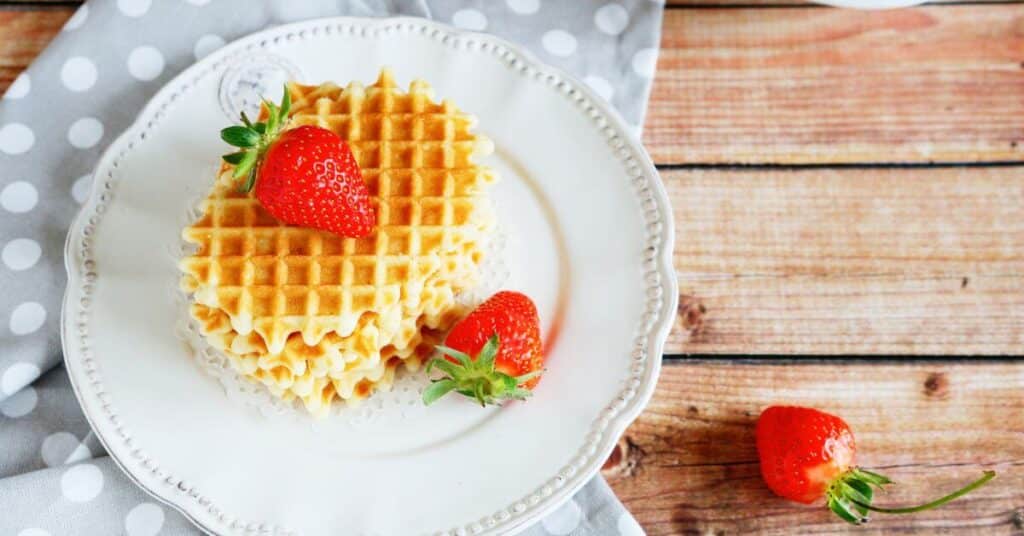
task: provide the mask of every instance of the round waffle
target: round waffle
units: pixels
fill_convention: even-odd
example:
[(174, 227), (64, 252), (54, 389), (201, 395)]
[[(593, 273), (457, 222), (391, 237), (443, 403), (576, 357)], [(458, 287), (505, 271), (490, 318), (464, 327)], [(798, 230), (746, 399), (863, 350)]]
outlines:
[(282, 223), (266, 212), (252, 193), (239, 192), (230, 166), (224, 165), (201, 209), (202, 215), (182, 232), (184, 240), (194, 246), (194, 252), (180, 261), (182, 289), (193, 297), (192, 316), (211, 345), (225, 354), (240, 375), (262, 383), (276, 395), (287, 400), (299, 398), (312, 413), (323, 414), (334, 399), (355, 401), (388, 384), (400, 362), (414, 367), (461, 313), (454, 296), (476, 283), (486, 243), (494, 229), (494, 214), (484, 187), (497, 179), (493, 173), (472, 160), (493, 150), (492, 142), (471, 132), (476, 119), (458, 110), (450, 101), (434, 103), (430, 85), (414, 80), (407, 93), (400, 90), (386, 69), (374, 85), (288, 85), (293, 103), (289, 126), (314, 125), (332, 130), (349, 143), (367, 184), (378, 222), (372, 235), (356, 239)]

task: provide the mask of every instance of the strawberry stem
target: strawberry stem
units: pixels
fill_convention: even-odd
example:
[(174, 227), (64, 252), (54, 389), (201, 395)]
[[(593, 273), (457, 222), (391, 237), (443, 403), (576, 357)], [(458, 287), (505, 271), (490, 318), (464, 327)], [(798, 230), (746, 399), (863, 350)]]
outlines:
[(430, 405), (449, 392), (454, 391), (474, 399), (482, 406), (501, 403), (508, 400), (524, 400), (532, 394), (530, 390), (519, 387), (526, 381), (536, 376), (539, 372), (513, 377), (495, 369), (495, 361), (500, 345), (499, 337), (495, 333), (485, 344), (474, 359), (462, 352), (445, 346), (436, 346), (445, 356), (435, 358), (428, 362), (426, 369), (428, 373), (436, 367), (447, 375), (443, 378), (437, 379), (423, 392), (423, 403)]
[(902, 514), (919, 512), (943, 505), (964, 495), (982, 486), (996, 476), (994, 471), (985, 471), (982, 477), (957, 491), (928, 503), (912, 507), (896, 508), (886, 508), (871, 506), (875, 488), (879, 489), (892, 482), (888, 477), (855, 467), (834, 481), (826, 493), (828, 508), (845, 521), (854, 524), (859, 524), (867, 521), (869, 512), (892, 514)]
[(291, 107), (290, 93), (286, 84), (280, 107), (266, 100), (262, 101), (267, 111), (267, 122), (252, 122), (244, 112), (240, 113), (242, 125), (234, 125), (221, 130), (221, 138), (227, 143), (242, 150), (224, 155), (224, 161), (236, 167), (232, 175), (235, 179), (246, 178), (239, 190), (244, 193), (251, 191), (255, 183), (264, 153), (272, 145), (286, 125)]
[(850, 501), (866, 509), (874, 512), (890, 514), (903, 514), (914, 513), (931, 509), (943, 505), (956, 499), (984, 485), (996, 476), (995, 471), (985, 471), (982, 477), (962, 488), (945, 496), (925, 504), (911, 507), (895, 508), (884, 508), (872, 506), (870, 503), (862, 502), (856, 498), (852, 498)]

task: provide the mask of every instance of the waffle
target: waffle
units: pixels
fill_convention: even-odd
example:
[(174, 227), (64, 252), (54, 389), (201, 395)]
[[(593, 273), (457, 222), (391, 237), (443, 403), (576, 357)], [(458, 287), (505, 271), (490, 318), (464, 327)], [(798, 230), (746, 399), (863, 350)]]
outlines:
[(307, 346), (298, 333), (288, 338), (283, 353), (270, 356), (262, 339), (257, 334), (241, 335), (233, 331), (226, 314), (222, 311), (193, 303), (190, 314), (197, 322), (199, 331), (210, 344), (224, 355), (234, 370), (242, 377), (264, 385), (276, 396), (286, 401), (299, 399), (313, 415), (323, 416), (335, 398), (354, 405), (376, 391), (389, 389), (398, 366), (402, 364), (414, 372), (434, 350), (434, 345), (441, 341), (443, 335), (465, 311), (457, 305), (453, 305), (440, 314), (405, 321), (394, 339), (380, 347), (381, 333), (365, 322), (349, 337), (343, 338), (331, 333), (314, 346)]
[(386, 69), (373, 86), (289, 85), (293, 105), (288, 127), (314, 125), (330, 129), (348, 142), (360, 167), (378, 217), (372, 235), (356, 239), (281, 223), (266, 212), (252, 194), (239, 192), (230, 166), (223, 165), (211, 191), (200, 207), (201, 216), (182, 232), (195, 251), (180, 261), (182, 289), (193, 297), (190, 312), (204, 338), (226, 357), (238, 374), (266, 386), (271, 393), (287, 401), (298, 399), (315, 415), (324, 415), (334, 400), (357, 402), (374, 391), (388, 388), (400, 363), (414, 370), (463, 312), (455, 295), (475, 284), (486, 243), (494, 227), (494, 216), (484, 188), (496, 179), (491, 171), (475, 164), (472, 158), (493, 151), (491, 142), (470, 132), (476, 121), (449, 102), (433, 103), (431, 87), (419, 80), (412, 83), (407, 94), (399, 90)]
[(453, 265), (480, 262), (482, 243), (493, 226), (493, 215), (483, 187), (495, 179), (489, 170), (473, 163), (472, 158), (494, 150), (490, 141), (469, 132), (475, 119), (459, 111), (451, 102), (432, 103), (430, 86), (421, 81), (412, 82), (408, 93), (401, 92), (386, 69), (372, 87), (354, 83), (343, 89), (330, 83), (318, 86), (289, 85), (293, 103), (290, 127), (310, 124), (328, 128), (347, 140), (361, 169), (378, 216), (374, 234), (358, 240), (280, 223), (263, 209), (251, 193), (239, 193), (226, 165), (202, 208), (203, 216), (183, 231), (183, 240), (196, 246), (196, 252), (182, 260), (182, 286), (198, 303), (227, 312), (235, 332), (260, 334), (272, 354), (280, 354), (289, 336), (299, 332), (307, 345), (313, 346), (329, 333), (349, 336), (365, 313), (376, 313), (384, 330), (396, 328), (408, 309), (416, 313), (419, 290), (428, 279), (455, 280), (444, 272)]

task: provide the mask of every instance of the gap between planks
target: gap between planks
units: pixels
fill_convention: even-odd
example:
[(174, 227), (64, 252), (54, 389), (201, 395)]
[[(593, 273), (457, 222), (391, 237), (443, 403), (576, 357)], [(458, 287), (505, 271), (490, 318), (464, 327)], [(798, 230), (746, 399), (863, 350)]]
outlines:
[[(1012, 353), (1022, 348), (1020, 330), (1021, 262), (1007, 250), (1024, 250), (1020, 230), (1011, 223), (1021, 220), (1022, 197), (1015, 167), (961, 169), (921, 167), (890, 169), (859, 163), (838, 166), (819, 163), (810, 168), (782, 164), (779, 169), (735, 168), (716, 170), (669, 169), (663, 173), (675, 206), (678, 234), (676, 262), (684, 292), (683, 307), (667, 353), (774, 354), (925, 353), (990, 354)], [(0, 12), (0, 30), (18, 37), (0, 43), (0, 73), (9, 82), (57, 32), (71, 10), (30, 13)], [(900, 227), (885, 235), (879, 231), (888, 218)], [(945, 254), (939, 246), (950, 240), (954, 255)], [(985, 241), (1001, 244), (1002, 250), (994, 254)], [(812, 241), (793, 240), (796, 231)], [(728, 184), (735, 177), (741, 184)]]
[[(749, 0), (745, 2), (737, 2), (733, 0), (667, 0), (666, 5), (667, 9), (734, 8), (747, 8), (751, 7), (766, 8), (814, 7), (829, 8), (830, 6), (797, 0), (790, 1), (768, 0)], [(0, 8), (9, 6), (29, 9), (56, 6), (62, 6), (75, 7), (82, 4), (82, 0), (0, 0)], [(968, 4), (975, 5), (1019, 3), (1019, 0), (940, 0), (929, 4), (956, 5)]]
[(728, 363), (746, 365), (787, 365), (806, 366), (827, 364), (832, 365), (857, 365), (932, 364), (939, 365), (962, 364), (1019, 364), (1024, 367), (1024, 359), (1011, 355), (945, 355), (941, 354), (931, 355), (880, 356), (849, 354), (811, 354), (801, 355), (767, 354), (763, 355), (749, 354), (664, 354), (663, 361), (666, 366)]
[[(1024, 40), (1016, 28), (1021, 17), (1020, 5), (997, 4), (980, 7), (935, 5), (909, 9), (876, 12), (802, 7), (791, 9), (672, 9), (665, 11), (660, 58), (646, 124), (645, 143), (656, 162), (663, 164), (839, 164), (857, 162), (927, 163), (932, 162), (1011, 162), (1024, 160), (1024, 123), (1014, 120), (1024, 114)], [(35, 11), (0, 11), (0, 90), (4, 87), (43, 49), (73, 10), (68, 7)]]
[[(747, 9), (751, 8), (766, 9), (818, 8), (825, 9), (838, 9), (833, 6), (801, 0), (748, 0), (744, 2), (738, 2), (734, 0), (669, 0), (666, 4), (667, 9), (687, 10), (700, 9)], [(944, 6), (967, 5), (997, 5), (1020, 4), (1022, 0), (937, 0), (921, 4), (927, 6), (935, 5)]]
[(84, 3), (80, 0), (44, 0), (40, 1), (0, 0), (0, 10), (23, 11), (43, 11), (65, 9), (71, 10), (76, 9)]
[[(1006, 468), (1021, 467), (1021, 430), (1005, 427), (1022, 421), (1020, 413), (1020, 367), (989, 362), (973, 362), (968, 369), (950, 364), (910, 362), (895, 366), (883, 361), (862, 364), (848, 359), (823, 365), (813, 362), (779, 363), (731, 361), (725, 365), (708, 357), (696, 362), (670, 361), (664, 369), (662, 383), (648, 411), (628, 431), (618, 455), (623, 464), (611, 464), (606, 473), (614, 488), (652, 536), (685, 532), (729, 533), (756, 530), (783, 535), (794, 527), (820, 533), (839, 533), (847, 530), (821, 510), (791, 505), (769, 495), (760, 483), (748, 434), (757, 410), (775, 400), (821, 406), (844, 415), (858, 431), (866, 461), (905, 481), (949, 489), (994, 463), (1004, 470), (1003, 475), (987, 488), (944, 509), (908, 520), (882, 518), (868, 527), (857, 528), (857, 534), (903, 532), (1020, 533), (1024, 517), (1014, 491), (1021, 488), (1020, 471), (1005, 472)], [(20, 55), (27, 59), (6, 79), (7, 83), (26, 64), (64, 21), (51, 21), (48, 35), (35, 35), (38, 47)], [(897, 502), (920, 497), (910, 486), (899, 486), (889, 498)], [(871, 401), (884, 398), (888, 403), (880, 408)], [(1017, 412), (1016, 417), (1006, 418), (1005, 410)]]

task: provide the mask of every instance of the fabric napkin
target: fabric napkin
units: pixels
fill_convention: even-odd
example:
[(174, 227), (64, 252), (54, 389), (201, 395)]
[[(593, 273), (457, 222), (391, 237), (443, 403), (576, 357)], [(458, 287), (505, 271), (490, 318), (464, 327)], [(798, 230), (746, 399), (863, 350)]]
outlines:
[[(30, 68), (13, 82), (0, 105), (0, 288), (0, 534), (19, 536), (200, 534), (182, 515), (143, 492), (120, 472), (93, 435), (75, 399), (62, 363), (59, 335), (60, 305), (65, 282), (62, 253), (67, 227), (89, 191), (91, 171), (104, 148), (132, 122), (146, 101), (168, 80), (198, 59), (232, 40), (273, 25), (315, 17), (338, 15), (383, 16), (398, 14), (425, 17), (468, 29), (489, 32), (526, 46), (541, 59), (573, 73), (611, 103), (639, 134), (655, 65), (662, 12), (661, 3), (649, 0), (519, 0), (462, 2), (454, 0), (157, 0), (91, 0), (80, 8)], [(600, 477), (596, 477), (573, 498), (523, 534), (531, 535), (638, 534), (644, 533)]]

